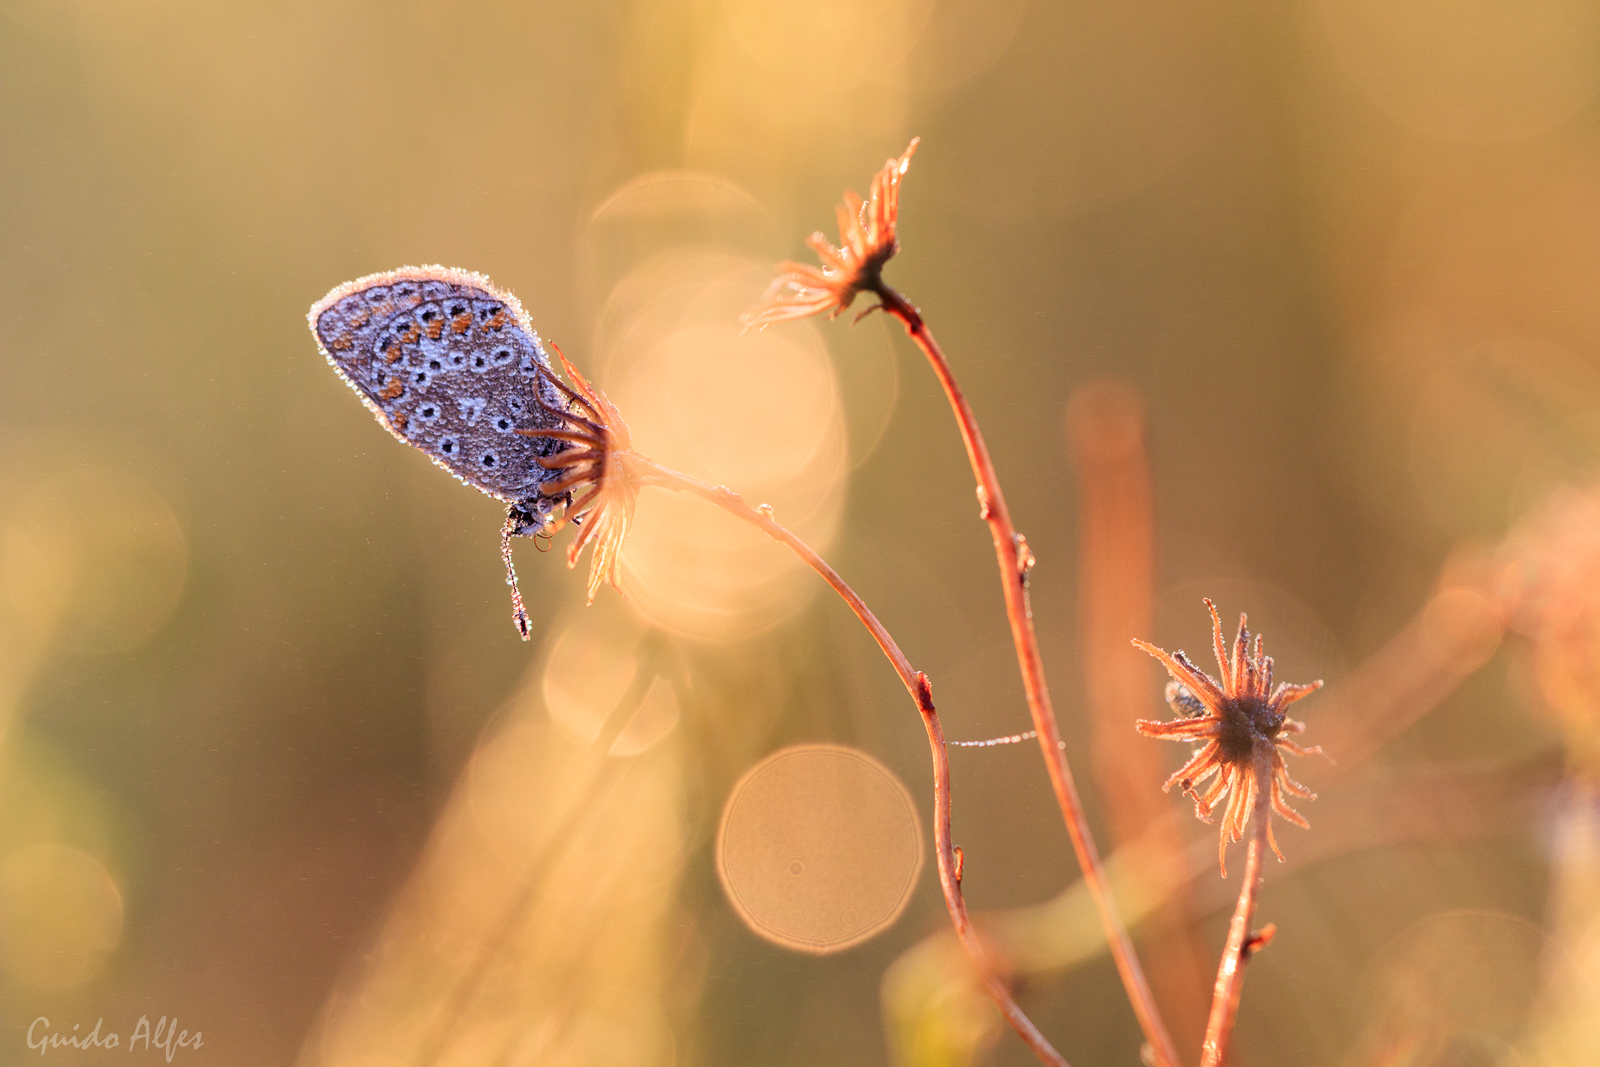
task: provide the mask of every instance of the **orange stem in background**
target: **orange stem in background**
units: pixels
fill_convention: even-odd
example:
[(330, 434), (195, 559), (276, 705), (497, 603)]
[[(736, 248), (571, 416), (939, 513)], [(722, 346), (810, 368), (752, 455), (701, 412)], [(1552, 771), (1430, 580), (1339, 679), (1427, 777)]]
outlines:
[(1133, 838), (1167, 811), (1171, 802), (1157, 791), (1168, 775), (1160, 752), (1128, 727), (1134, 720), (1155, 718), (1144, 657), (1129, 641), (1150, 631), (1154, 547), (1152, 489), (1143, 443), (1143, 419), (1137, 394), (1122, 384), (1105, 380), (1078, 389), (1067, 404), (1067, 439), (1078, 475), (1079, 545), (1078, 559), (1079, 635), (1090, 731), (1091, 771), (1108, 809), (1111, 834), (1120, 844)]
[(838, 593), (872, 635), (916, 704), (930, 742), (935, 784), (935, 852), (944, 899), (956, 933), (974, 965), (986, 991), (1012, 1027), (1043, 1064), (1070, 1067), (1017, 1004), (991, 964), (986, 951), (970, 919), (960, 887), (960, 863), (950, 839), (950, 774), (946, 746), (927, 676), (913, 668), (892, 637), (859, 596), (827, 562), (791, 531), (774, 521), (768, 509), (752, 507), (729, 488), (710, 485), (632, 454), (644, 484), (688, 492), (704, 499), (760, 529), (795, 552)]
[(998, 561), (1005, 604), (1028, 705), (1050, 780), (1087, 886), (1096, 905), (1118, 971), (1141, 1028), (1159, 1067), (1178, 1067), (1181, 1063), (1130, 939), (1112, 899), (1102, 863), (1062, 749), (1031, 614), (1025, 582), (1034, 557), (1012, 523), (997, 476), (976, 419), (946, 359), (918, 310), (896, 291), (877, 279), (870, 289), (880, 298), (883, 309), (901, 321), (911, 338), (925, 354), (952, 407), (976, 480), (981, 517), (989, 524)]
[[(1067, 440), (1077, 469), (1079, 512), (1079, 640), (1089, 715), (1091, 770), (1105, 804), (1113, 843), (1120, 847), (1151, 833), (1150, 845), (1165, 855), (1182, 855), (1187, 843), (1177, 822), (1169, 817), (1170, 799), (1158, 790), (1169, 772), (1158, 749), (1128, 727), (1134, 720), (1155, 718), (1144, 655), (1130, 645), (1131, 638), (1150, 632), (1154, 560), (1153, 488), (1145, 446), (1143, 405), (1136, 390), (1120, 382), (1105, 379), (1076, 389), (1066, 407)], [(1210, 953), (1197, 935), (1191, 884), (1183, 879), (1160, 909), (1146, 919), (1144, 940), (1154, 988), (1180, 1040), (1188, 1047), (1199, 1044), (1207, 1024)]]
[(1256, 780), (1252, 835), (1249, 844), (1243, 881), (1219, 967), (1202, 1053), (1201, 1067), (1219, 1067), (1226, 1062), (1232, 1031), (1242, 992), (1244, 969), (1250, 953), (1250, 929), (1256, 907), (1268, 834), (1272, 775), (1270, 748), (1266, 753), (1257, 753), (1253, 770)]

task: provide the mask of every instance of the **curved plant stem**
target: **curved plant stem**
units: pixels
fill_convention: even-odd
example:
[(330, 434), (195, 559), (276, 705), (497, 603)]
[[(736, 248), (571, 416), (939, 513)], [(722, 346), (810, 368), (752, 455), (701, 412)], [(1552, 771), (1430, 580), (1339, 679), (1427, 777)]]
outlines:
[(878, 296), (884, 310), (899, 320), (929, 361), (951, 404), (976, 478), (980, 515), (990, 526), (1000, 571), (1003, 593), (1029, 709), (1050, 780), (1087, 885), (1099, 912), (1114, 960), (1142, 1030), (1160, 1067), (1180, 1067), (1178, 1056), (1126, 930), (1111, 897), (1100, 856), (1059, 741), (1059, 732), (1050, 699), (1026, 588), (1028, 572), (1034, 561), (1025, 541), (1011, 521), (998, 478), (974, 414), (957, 383), (946, 358), (915, 306), (879, 279), (870, 289)]
[(836, 591), (872, 635), (917, 705), (930, 742), (935, 782), (934, 834), (938, 869), (946, 906), (958, 937), (973, 962), (985, 990), (1020, 1037), (1043, 1063), (1067, 1067), (1067, 1063), (1022, 1011), (995, 970), (969, 916), (960, 886), (960, 863), (950, 838), (950, 771), (942, 729), (931, 695), (931, 686), (925, 674), (914, 669), (887, 630), (855, 592), (829, 564), (791, 531), (774, 521), (768, 508), (751, 506), (727, 487), (710, 485), (658, 465), (635, 453), (628, 455), (644, 483), (695, 494), (760, 529), (795, 552)]
[(1271, 775), (1270, 752), (1264, 758), (1258, 754), (1255, 767), (1256, 783), (1252, 834), (1249, 844), (1243, 882), (1220, 963), (1202, 1052), (1201, 1067), (1218, 1067), (1226, 1061), (1232, 1031), (1242, 991), (1244, 966), (1253, 950), (1271, 937), (1267, 932), (1258, 940), (1251, 937), (1250, 931), (1262, 878), (1262, 864), (1267, 845)]

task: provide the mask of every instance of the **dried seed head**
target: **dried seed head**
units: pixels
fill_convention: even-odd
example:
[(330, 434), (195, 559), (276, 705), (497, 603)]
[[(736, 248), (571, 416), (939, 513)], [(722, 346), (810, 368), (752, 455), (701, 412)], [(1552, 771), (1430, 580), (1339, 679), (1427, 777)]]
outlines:
[[(1284, 800), (1283, 793), (1314, 800), (1309, 790), (1289, 776), (1281, 751), (1298, 755), (1321, 754), (1321, 748), (1302, 748), (1284, 735), (1301, 733), (1304, 725), (1284, 716), (1285, 708), (1320, 688), (1322, 681), (1301, 685), (1273, 681), (1273, 658), (1264, 655), (1261, 636), (1251, 637), (1243, 614), (1231, 649), (1224, 639), (1220, 619), (1211, 600), (1204, 600), (1213, 620), (1213, 645), (1222, 680), (1205, 675), (1182, 651), (1168, 653), (1141, 640), (1132, 642), (1164, 664), (1172, 678), (1165, 693), (1178, 719), (1165, 723), (1140, 719), (1135, 727), (1146, 736), (1201, 743), (1189, 761), (1165, 782), (1164, 791), (1176, 784), (1195, 801), (1197, 817), (1209, 822), (1217, 805), (1227, 799), (1220, 835), (1219, 864), (1225, 877), (1225, 850), (1228, 842), (1242, 840), (1260, 789), (1268, 789), (1271, 811), (1304, 828), (1308, 822)], [(1268, 841), (1281, 859), (1269, 822)], [(1215, 780), (1202, 793), (1197, 786), (1215, 774)]]
[(569, 522), (581, 529), (566, 552), (569, 567), (575, 566), (584, 548), (593, 545), (587, 595), (591, 604), (600, 585), (607, 581), (619, 590), (620, 553), (631, 525), (641, 481), (635, 462), (629, 430), (618, 409), (552, 345), (575, 389), (551, 378), (568, 402), (566, 410), (555, 412), (562, 420), (562, 428), (517, 431), (528, 435), (555, 438), (568, 446), (539, 463), (558, 474), (541, 488), (546, 496), (567, 501), (561, 516), (552, 520), (542, 532), (551, 535)]
[(788, 262), (779, 265), (784, 272), (769, 286), (759, 303), (740, 317), (745, 329), (826, 312), (831, 318), (850, 306), (859, 292), (876, 290), (881, 284), (881, 269), (899, 250), (897, 227), (900, 184), (920, 140), (914, 138), (900, 158), (888, 160), (871, 181), (868, 200), (864, 202), (854, 191), (847, 190), (837, 210), (841, 246), (835, 248), (821, 232), (814, 233), (808, 242), (822, 261), (821, 267)]

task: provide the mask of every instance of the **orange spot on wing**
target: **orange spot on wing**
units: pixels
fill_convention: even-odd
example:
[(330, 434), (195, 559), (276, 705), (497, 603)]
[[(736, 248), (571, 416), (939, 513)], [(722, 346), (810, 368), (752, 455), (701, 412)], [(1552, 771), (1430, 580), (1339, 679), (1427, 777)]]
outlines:
[(487, 325), (489, 328), (497, 330), (504, 326), (506, 320), (505, 311), (502, 309), (496, 311), (493, 316), (489, 319)]
[(397, 430), (404, 431), (408, 422), (408, 414), (401, 412), (392, 417), (392, 423)]
[(404, 383), (398, 378), (393, 378), (379, 391), (378, 395), (381, 399), (388, 400), (394, 399), (403, 393), (404, 389)]
[(472, 320), (472, 316), (470, 312), (465, 312), (451, 320), (452, 331), (457, 334), (464, 334), (471, 325)]
[(441, 336), (445, 320), (436, 318), (428, 324), (425, 331), (430, 339), (434, 340), (438, 340)]
[(407, 344), (415, 343), (418, 339), (420, 335), (420, 330), (414, 322), (406, 326), (399, 334), (401, 341)]
[(330, 344), (330, 348), (335, 351), (347, 351), (353, 348), (353, 340), (349, 333), (345, 333), (334, 339)]
[(370, 315), (368, 311), (363, 309), (351, 317), (348, 324), (353, 328), (358, 329), (365, 325), (370, 320)]

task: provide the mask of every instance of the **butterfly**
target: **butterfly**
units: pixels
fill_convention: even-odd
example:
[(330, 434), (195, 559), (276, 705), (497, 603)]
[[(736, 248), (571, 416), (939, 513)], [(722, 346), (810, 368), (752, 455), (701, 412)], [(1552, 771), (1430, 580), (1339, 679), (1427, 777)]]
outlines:
[(543, 464), (569, 445), (536, 432), (566, 428), (573, 394), (554, 374), (545, 350), (519, 302), (480, 274), (437, 266), (421, 266), (369, 275), (338, 286), (313, 305), (307, 318), (322, 354), (392, 435), (419, 450), (459, 480), (507, 504), (507, 517), (501, 532), (501, 550), (519, 632), (526, 640), (530, 632), (512, 561), (511, 537), (549, 534), (557, 507), (571, 502), (569, 493), (544, 491), (563, 474)]

